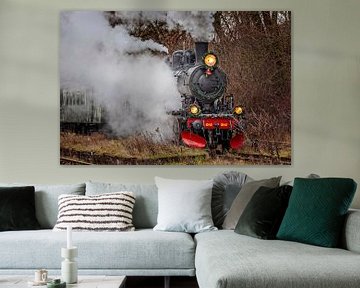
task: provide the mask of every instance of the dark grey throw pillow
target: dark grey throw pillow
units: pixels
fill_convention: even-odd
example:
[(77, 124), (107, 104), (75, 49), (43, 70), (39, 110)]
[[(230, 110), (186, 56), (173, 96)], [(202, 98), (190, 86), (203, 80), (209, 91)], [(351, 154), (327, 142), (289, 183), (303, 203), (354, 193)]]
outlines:
[(262, 186), (272, 188), (279, 187), (280, 179), (281, 181), (281, 176), (277, 177), (273, 177), (273, 178), (254, 181), (251, 181), (244, 184), (236, 197), (233, 202), (224, 220), (222, 227), (228, 230), (234, 230), (238, 221), (239, 221), (240, 217), (253, 196), (258, 189)]
[(214, 179), (214, 183), (212, 191), (212, 198), (211, 209), (214, 224), (217, 228), (221, 228), (224, 221), (225, 217), (238, 193), (243, 185), (245, 183), (252, 180), (252, 179), (244, 173), (233, 171), (229, 171), (217, 175)]
[(28, 230), (39, 229), (40, 227), (35, 214), (35, 188), (32, 186), (28, 186), (24, 187), (0, 187), (0, 231), (24, 230)]
[(290, 195), (292, 190), (292, 186), (286, 185), (276, 188), (260, 187), (255, 193), (246, 207), (237, 224), (235, 230), (236, 233), (263, 239), (275, 239), (289, 202)]

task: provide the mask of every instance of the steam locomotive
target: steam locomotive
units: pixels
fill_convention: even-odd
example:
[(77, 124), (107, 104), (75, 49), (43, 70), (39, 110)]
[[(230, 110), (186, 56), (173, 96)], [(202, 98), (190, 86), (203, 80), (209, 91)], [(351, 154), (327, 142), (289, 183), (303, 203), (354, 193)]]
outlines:
[(195, 42), (195, 50), (181, 50), (175, 51), (172, 55), (172, 68), (177, 79), (177, 88), (181, 95), (181, 109), (171, 112), (176, 118), (174, 127), (174, 131), (179, 142), (191, 147), (198, 148), (206, 148), (212, 151), (221, 146), (222, 150), (235, 149), (239, 149), (243, 146), (245, 139), (244, 135), (245, 121), (243, 107), (234, 105), (234, 97), (231, 95), (225, 95), (227, 83), (226, 73), (218, 66), (218, 58), (215, 53), (208, 51), (208, 42)]

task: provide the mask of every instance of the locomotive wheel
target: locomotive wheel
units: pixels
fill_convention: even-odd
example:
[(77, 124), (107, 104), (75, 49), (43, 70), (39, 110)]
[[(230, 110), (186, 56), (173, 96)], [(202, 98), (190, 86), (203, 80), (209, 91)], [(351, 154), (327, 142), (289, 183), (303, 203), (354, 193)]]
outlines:
[(217, 151), (216, 147), (214, 148), (215, 147), (211, 147), (213, 148), (209, 147), (209, 152), (208, 152), (210, 157), (214, 157), (218, 154)]
[(224, 140), (222, 143), (222, 152), (223, 154), (227, 153), (230, 149), (230, 141), (228, 140)]
[(219, 154), (218, 147), (218, 145), (214, 143), (209, 145), (208, 146), (209, 155), (212, 157), (214, 157)]

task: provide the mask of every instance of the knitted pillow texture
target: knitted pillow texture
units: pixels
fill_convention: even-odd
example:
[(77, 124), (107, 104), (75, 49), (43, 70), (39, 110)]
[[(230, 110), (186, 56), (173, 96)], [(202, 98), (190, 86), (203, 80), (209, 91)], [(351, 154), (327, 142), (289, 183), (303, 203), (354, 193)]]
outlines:
[(313, 179), (295, 178), (293, 190), (290, 197), (289, 204), (279, 230), (276, 237), (281, 240), (295, 241), (308, 244), (326, 247), (338, 247), (342, 229), (346, 214), (350, 206), (356, 190), (357, 185), (356, 182), (348, 178), (323, 178)]
[(133, 231), (134, 227), (132, 221), (132, 215), (135, 199), (133, 192), (125, 192), (106, 193), (99, 195), (88, 196), (60, 195), (58, 203), (59, 209), (58, 219), (54, 229), (55, 231), (64, 230), (70, 225), (74, 231)]

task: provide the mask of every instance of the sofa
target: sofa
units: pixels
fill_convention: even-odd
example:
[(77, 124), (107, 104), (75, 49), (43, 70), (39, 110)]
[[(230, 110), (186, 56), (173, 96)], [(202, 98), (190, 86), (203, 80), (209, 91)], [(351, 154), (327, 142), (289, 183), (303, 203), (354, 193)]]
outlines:
[[(73, 244), (79, 248), (77, 260), (80, 274), (107, 275), (150, 276), (165, 276), (165, 286), (169, 287), (169, 276), (196, 276), (200, 288), (265, 287), (360, 287), (360, 210), (351, 210), (347, 213), (343, 231), (341, 248), (327, 248), (290, 241), (276, 240), (265, 240), (238, 234), (231, 230), (218, 230), (194, 234), (181, 232), (154, 231), (153, 227), (157, 224), (158, 202), (158, 193), (156, 185), (146, 184), (127, 184), (87, 182), (86, 184), (66, 185), (35, 185), (35, 197), (36, 215), (41, 226), (39, 230), (6, 231), (0, 232), (0, 275), (19, 274), (32, 274), (35, 269), (46, 268), (50, 275), (59, 275), (61, 262), (60, 249), (66, 246), (66, 232), (52, 231), (57, 219), (57, 199), (60, 194), (89, 195), (120, 191), (133, 191), (136, 197), (133, 213), (133, 221), (136, 231), (118, 232), (73, 232)], [(2, 183), (2, 187), (15, 185)]]

